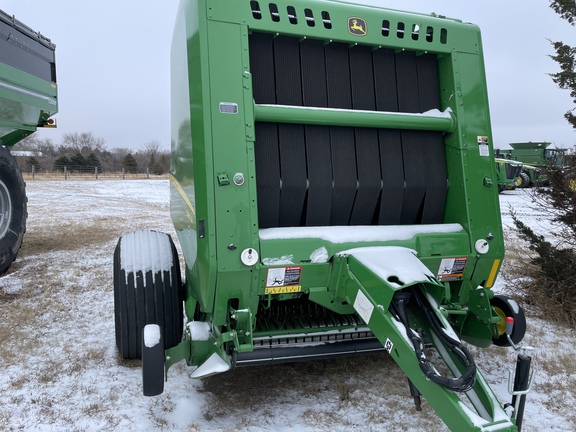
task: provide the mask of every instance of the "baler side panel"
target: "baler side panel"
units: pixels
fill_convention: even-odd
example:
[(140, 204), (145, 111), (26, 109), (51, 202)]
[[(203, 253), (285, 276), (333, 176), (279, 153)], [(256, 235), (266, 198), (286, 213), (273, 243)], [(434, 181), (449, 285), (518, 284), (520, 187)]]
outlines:
[(214, 294), (213, 319), (216, 325), (226, 325), (231, 301), (237, 307), (256, 309), (258, 298), (251, 294), (252, 272), (247, 271), (241, 260), (241, 253), (246, 249), (258, 249), (256, 221), (257, 217), (250, 163), (253, 163), (253, 157), (249, 157), (249, 147), (252, 142), (248, 139), (247, 110), (252, 110), (252, 105), (244, 106), (244, 91), (250, 85), (245, 72), (246, 65), (243, 53), (247, 47), (247, 31), (244, 26), (233, 24), (208, 21), (208, 39), (211, 46), (209, 59), (210, 77), (210, 96), (213, 162), (214, 166), (215, 210), (215, 226), (218, 227), (216, 241), (218, 278)]
[[(441, 100), (443, 104), (448, 104), (458, 117), (457, 130), (446, 138), (446, 148), (447, 168), (450, 185), (448, 190), (445, 222), (461, 222), (470, 235), (470, 243), (473, 248), (475, 242), (482, 239), (488, 240), (490, 248), (486, 254), (477, 254), (479, 261), (470, 283), (473, 288), (487, 283), (495, 260), (502, 260), (504, 255), (504, 243), (501, 226), (501, 220), (497, 189), (497, 179), (488, 106), (488, 102), (480, 37), (478, 31), (477, 52), (453, 52), (451, 56), (441, 57), (440, 63)], [(467, 302), (467, 286), (463, 285), (463, 290), (460, 294), (460, 301)]]
[[(176, 31), (172, 53), (172, 106), (175, 113), (172, 126), (172, 144), (174, 154), (172, 160), (172, 195), (175, 199), (171, 203), (172, 217), (186, 261), (186, 285), (189, 297), (199, 301), (200, 311), (212, 313), (216, 281), (215, 231), (213, 167), (211, 125), (209, 84), (208, 47), (206, 20), (199, 17), (206, 16), (205, 1), (190, 0), (182, 3), (178, 14)], [(187, 308), (188, 318), (194, 311)], [(182, 38), (185, 42), (185, 52), (181, 44)]]

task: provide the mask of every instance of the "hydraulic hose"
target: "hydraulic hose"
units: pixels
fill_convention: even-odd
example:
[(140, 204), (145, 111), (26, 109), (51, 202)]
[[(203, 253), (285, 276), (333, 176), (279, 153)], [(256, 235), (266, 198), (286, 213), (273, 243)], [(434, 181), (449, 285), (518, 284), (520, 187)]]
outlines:
[(393, 304), (396, 314), (405, 327), (408, 337), (411, 341), (414, 347), (415, 353), (419, 363), (420, 369), (429, 380), (445, 388), (455, 392), (465, 392), (471, 389), (475, 383), (476, 371), (476, 366), (471, 355), (464, 345), (459, 341), (449, 336), (445, 331), (435, 313), (431, 311), (428, 303), (419, 288), (414, 288), (413, 294), (418, 308), (429, 322), (431, 326), (431, 331), (443, 342), (465, 368), (465, 372), (459, 377), (452, 378), (442, 376), (438, 372), (432, 365), (424, 349), (424, 344), (418, 333), (411, 329), (406, 308), (406, 307), (411, 296), (411, 292), (399, 292), (394, 295)]

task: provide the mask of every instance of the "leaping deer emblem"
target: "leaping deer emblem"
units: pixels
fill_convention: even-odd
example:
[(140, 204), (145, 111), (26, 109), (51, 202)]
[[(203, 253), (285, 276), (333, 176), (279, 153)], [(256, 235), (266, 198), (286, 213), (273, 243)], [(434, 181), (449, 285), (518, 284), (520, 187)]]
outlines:
[(349, 32), (354, 35), (358, 36), (362, 36), (366, 35), (366, 24), (364, 20), (359, 18), (349, 18), (348, 23)]

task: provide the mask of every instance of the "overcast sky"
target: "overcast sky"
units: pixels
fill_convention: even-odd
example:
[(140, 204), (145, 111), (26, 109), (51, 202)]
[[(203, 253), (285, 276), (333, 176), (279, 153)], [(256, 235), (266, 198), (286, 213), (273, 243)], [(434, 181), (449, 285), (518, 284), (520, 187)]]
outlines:
[[(59, 95), (58, 129), (39, 131), (40, 137), (49, 137), (56, 143), (60, 143), (62, 134), (68, 132), (92, 132), (95, 136), (104, 138), (109, 148), (119, 147), (140, 148), (149, 141), (158, 140), (168, 150), (170, 141), (169, 60), (172, 31), (178, 6), (178, 0), (102, 0), (95, 2), (75, 0), (55, 0), (48, 2), (36, 0), (1, 0), (0, 8), (49, 38), (58, 46), (56, 51)], [(357, 0), (367, 4), (381, 4), (391, 8), (426, 13), (433, 12), (477, 24), (482, 29), (494, 142), (497, 147), (505, 147), (508, 142), (547, 140), (561, 147), (572, 147), (576, 142), (576, 134), (562, 115), (573, 106), (568, 91), (558, 89), (547, 74), (558, 71), (556, 63), (547, 56), (554, 52), (546, 38), (576, 45), (576, 29), (565, 22), (549, 8), (549, 0), (486, 0), (479, 2), (456, 0)]]

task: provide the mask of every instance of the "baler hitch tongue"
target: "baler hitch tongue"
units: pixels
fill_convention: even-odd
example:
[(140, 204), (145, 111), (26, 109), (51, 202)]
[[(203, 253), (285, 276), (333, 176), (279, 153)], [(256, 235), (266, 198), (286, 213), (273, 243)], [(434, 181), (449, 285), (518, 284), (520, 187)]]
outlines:
[[(346, 257), (346, 264), (352, 283), (345, 285), (346, 297), (392, 357), (406, 374), (410, 383), (411, 394), (418, 408), (422, 394), (451, 430), (463, 431), (474, 430), (510, 431), (517, 430), (477, 368), (470, 354), (439, 309), (439, 300), (444, 294), (445, 288), (416, 256), (413, 250), (396, 247), (355, 248), (339, 254)], [(435, 367), (426, 352), (429, 347), (434, 347), (443, 366)], [(437, 370), (446, 370), (453, 376), (443, 376)]]

